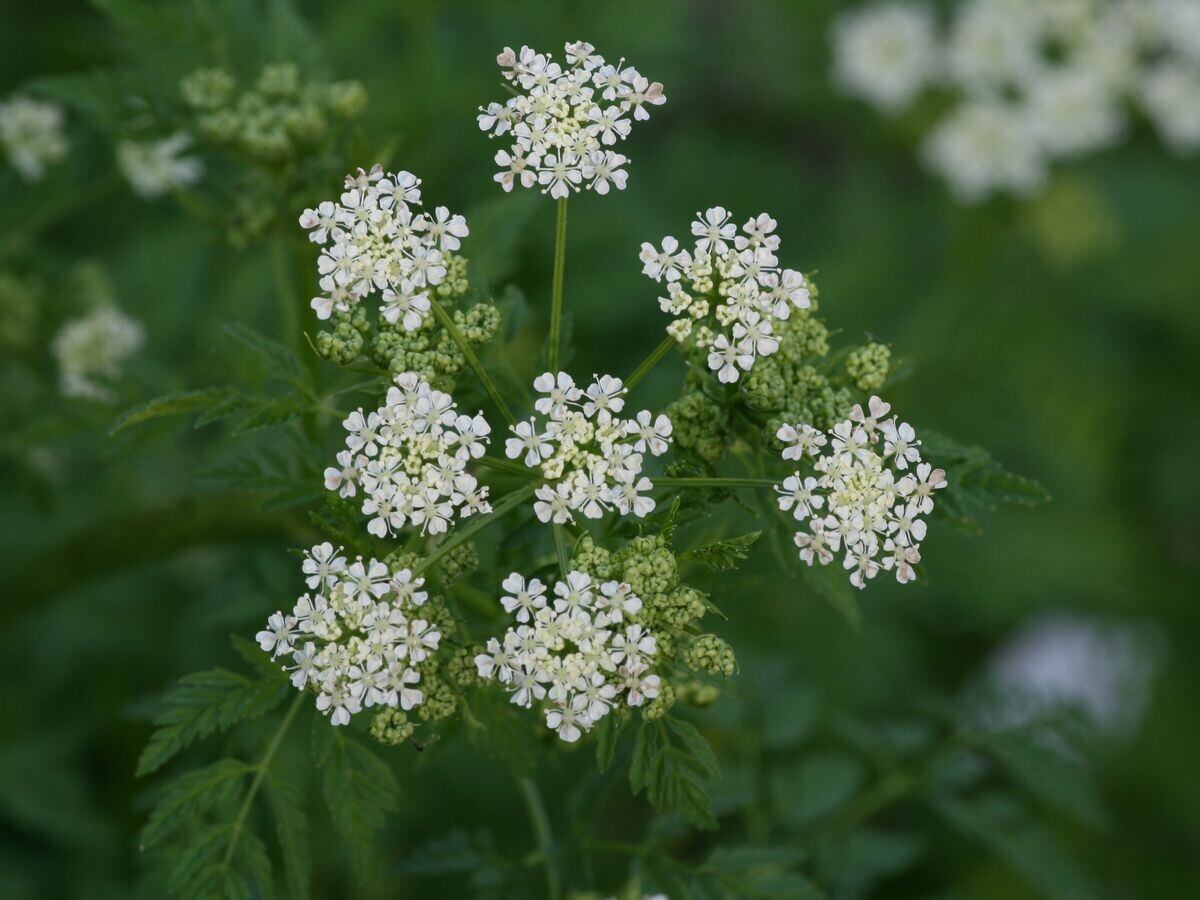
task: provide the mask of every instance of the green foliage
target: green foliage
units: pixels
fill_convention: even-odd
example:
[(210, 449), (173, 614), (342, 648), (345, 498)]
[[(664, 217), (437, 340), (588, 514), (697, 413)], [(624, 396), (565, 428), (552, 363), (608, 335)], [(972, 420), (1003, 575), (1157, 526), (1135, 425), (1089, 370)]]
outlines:
[(333, 746), (323, 767), (323, 788), (334, 826), (344, 839), (358, 868), (366, 869), (371, 856), (373, 839), (384, 823), (388, 814), (395, 811), (400, 788), (391, 769), (372, 751), (356, 739), (339, 734), (334, 737)]
[(965, 531), (977, 533), (983, 530), (976, 516), (982, 511), (995, 509), (999, 504), (1015, 504), (1030, 507), (1049, 502), (1050, 496), (1047, 490), (1038, 482), (1007, 470), (986, 451), (979, 447), (963, 445), (940, 434), (922, 430), (923, 450), (927, 461), (946, 470), (948, 486), (937, 493), (935, 515), (943, 516)]
[(188, 675), (180, 679), (179, 686), (168, 693), (164, 700), (166, 707), (155, 720), (155, 728), (138, 761), (137, 772), (139, 776), (152, 773), (195, 741), (231, 727), (241, 721), (263, 715), (276, 707), (287, 696), (288, 682), (279, 671), (272, 677), (251, 678), (222, 669), (213, 669)]
[(199, 814), (213, 810), (221, 810), (230, 807), (237, 797), (246, 775), (253, 769), (239, 760), (226, 758), (200, 769), (189, 771), (175, 780), (166, 788), (149, 818), (141, 836), (141, 845), (144, 849), (154, 847)]
[(761, 535), (761, 531), (754, 531), (736, 537), (718, 540), (685, 552), (680, 558), (694, 560), (715, 571), (727, 571), (736, 568), (739, 562), (748, 557), (750, 548)]
[(711, 747), (702, 734), (690, 723), (668, 715), (652, 722), (642, 722), (637, 731), (629, 774), (631, 787), (635, 793), (645, 792), (649, 803), (658, 810), (673, 810), (698, 827), (715, 829), (716, 823), (709, 796), (708, 781), (719, 773), (719, 768)]
[(310, 895), (311, 849), (310, 829), (299, 779), (290, 779), (276, 771), (267, 778), (266, 791), (276, 825), (278, 842), (290, 895), (295, 900), (306, 900)]

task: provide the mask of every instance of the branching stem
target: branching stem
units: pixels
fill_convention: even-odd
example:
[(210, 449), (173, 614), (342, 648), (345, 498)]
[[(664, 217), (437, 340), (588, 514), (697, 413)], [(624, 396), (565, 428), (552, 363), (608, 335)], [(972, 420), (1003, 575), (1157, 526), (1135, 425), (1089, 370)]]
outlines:
[(558, 199), (556, 223), (554, 264), (553, 270), (548, 353), (550, 371), (558, 373), (560, 364), (560, 353), (566, 242), (567, 216), (567, 197)]
[(487, 394), (509, 425), (514, 425), (516, 420), (494, 381), (475, 353), (474, 350), (458, 328), (453, 319), (436, 299), (431, 297), (430, 302), (433, 313), (463, 354), (469, 364), (479, 378)]
[(553, 839), (549, 821), (540, 792), (535, 782), (528, 775), (517, 779), (533, 827), (536, 844), (536, 858), (540, 859), (545, 868), (547, 894), (548, 900), (560, 900), (560, 886), (553, 856)]
[(674, 338), (668, 335), (634, 371), (625, 381), (625, 388), (630, 391), (662, 360), (677, 342)]

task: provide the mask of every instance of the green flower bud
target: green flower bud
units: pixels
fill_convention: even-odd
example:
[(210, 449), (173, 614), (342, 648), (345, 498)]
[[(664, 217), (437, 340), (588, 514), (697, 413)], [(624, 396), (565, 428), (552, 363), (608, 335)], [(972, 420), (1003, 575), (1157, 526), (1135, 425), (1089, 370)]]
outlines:
[(180, 85), (180, 92), (185, 103), (197, 110), (213, 110), (225, 104), (230, 98), (235, 86), (235, 80), (228, 72), (219, 68), (207, 68), (197, 70), (182, 79)]
[(423, 673), (422, 680), (422, 688), (424, 692), (424, 702), (417, 707), (418, 716), (425, 722), (436, 722), (451, 716), (456, 712), (459, 700), (458, 696), (447, 682), (439, 677), (431, 677)]
[(377, 713), (372, 719), (369, 730), (371, 737), (379, 743), (390, 746), (397, 746), (404, 743), (410, 739), (415, 729), (402, 710), (391, 708), (386, 708)]
[(885, 344), (869, 343), (852, 351), (847, 357), (845, 365), (847, 373), (856, 386), (864, 392), (873, 392), (882, 387), (888, 375), (890, 362), (890, 350)]
[(444, 583), (448, 586), (460, 577), (474, 571), (479, 566), (479, 559), (475, 542), (468, 541), (450, 550), (443, 556), (440, 564)]
[(347, 80), (333, 83), (326, 88), (326, 103), (330, 111), (335, 115), (344, 119), (354, 118), (361, 114), (367, 103), (367, 91), (361, 82), (354, 80)]
[(265, 65), (262, 69), (256, 86), (258, 91), (267, 96), (282, 97), (294, 96), (300, 88), (300, 77), (298, 68), (294, 63), (284, 62)]
[(660, 679), (659, 695), (642, 708), (642, 716), (645, 721), (654, 721), (659, 719), (669, 711), (675, 703), (676, 695), (675, 690), (666, 679)]
[(716, 685), (696, 680), (682, 682), (677, 686), (676, 695), (678, 700), (693, 706), (700, 707), (711, 706), (720, 697), (721, 691)]
[(667, 407), (666, 412), (673, 425), (673, 438), (676, 449), (710, 463), (720, 460), (728, 449), (730, 433), (729, 424), (726, 413), (719, 404), (701, 390), (695, 389), (685, 394)]
[(446, 667), (446, 677), (455, 685), (461, 688), (469, 687), (479, 682), (478, 669), (474, 662), (475, 655), (485, 652), (483, 647), (471, 648), (463, 647), (457, 649), (451, 657)]
[(725, 641), (715, 635), (705, 634), (694, 639), (683, 651), (682, 660), (686, 666), (694, 671), (730, 677), (736, 672), (736, 661), (733, 651)]

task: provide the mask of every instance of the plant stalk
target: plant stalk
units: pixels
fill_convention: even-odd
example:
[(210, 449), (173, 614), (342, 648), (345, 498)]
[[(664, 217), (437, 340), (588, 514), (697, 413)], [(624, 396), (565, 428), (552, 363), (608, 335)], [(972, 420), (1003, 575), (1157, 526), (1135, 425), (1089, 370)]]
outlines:
[(433, 313), (463, 354), (469, 364), (481, 381), (486, 392), (509, 425), (514, 425), (516, 420), (494, 381), (454, 322), (452, 318), (438, 301), (431, 297), (430, 302)]
[(772, 487), (778, 482), (764, 478), (726, 477), (685, 477), (651, 476), (655, 486), (670, 487), (715, 488), (726, 487), (730, 488), (739, 487), (753, 488)]
[(526, 775), (517, 780), (533, 827), (536, 843), (536, 854), (544, 866), (546, 874), (546, 887), (548, 900), (559, 900), (561, 894), (559, 880), (552, 853), (553, 841), (548, 816), (539, 790), (535, 782)]
[(662, 360), (677, 342), (674, 338), (668, 335), (634, 371), (625, 381), (625, 386), (628, 391), (632, 391), (635, 386)]
[(567, 223), (567, 197), (558, 199), (556, 223), (554, 264), (553, 271), (549, 336), (549, 370), (558, 373), (560, 364), (561, 325), (562, 315)]

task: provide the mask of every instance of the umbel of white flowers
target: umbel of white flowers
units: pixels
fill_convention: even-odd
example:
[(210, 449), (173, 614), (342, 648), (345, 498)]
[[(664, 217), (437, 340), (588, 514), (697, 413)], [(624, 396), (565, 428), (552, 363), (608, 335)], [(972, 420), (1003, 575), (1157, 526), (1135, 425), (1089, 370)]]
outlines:
[(664, 237), (661, 249), (643, 242), (640, 255), (645, 275), (667, 286), (667, 296), (658, 298), (661, 310), (675, 317), (666, 331), (680, 343), (689, 342), (708, 350), (707, 363), (722, 383), (736, 382), (744, 371), (749, 371), (758, 357), (771, 355), (780, 347), (771, 323), (788, 318), (793, 309), (807, 309), (811, 304), (809, 287), (804, 275), (794, 269), (780, 268), (776, 252), (780, 245), (776, 220), (765, 212), (745, 222), (739, 235), (730, 212), (718, 205), (698, 214), (690, 229), (696, 239), (692, 251), (681, 248), (675, 237)]
[(835, 76), (842, 86), (891, 116), (906, 110), (927, 88), (950, 89), (956, 96), (954, 104), (926, 139), (923, 156), (963, 200), (976, 201), (995, 193), (1031, 194), (1044, 184), (1050, 162), (1083, 155), (1115, 144), (1126, 131), (1127, 107), (1138, 108), (1151, 120), (1170, 149), (1182, 154), (1200, 150), (1200, 3), (1195, 0), (1097, 0), (1093, 2), (1028, 2), (1024, 0), (970, 0), (959, 5), (945, 34), (926, 4), (893, 0), (845, 13), (834, 28)]
[(142, 324), (112, 305), (103, 305), (83, 316), (66, 322), (52, 340), (51, 349), (58, 363), (61, 392), (65, 395), (103, 401), (110, 401), (114, 395), (106, 383), (120, 377), (123, 362), (141, 347), (145, 334)]
[(612, 187), (625, 189), (627, 174), (622, 168), (629, 159), (610, 148), (628, 137), (633, 122), (649, 119), (649, 106), (666, 103), (661, 83), (649, 81), (623, 60), (611, 65), (586, 42), (566, 43), (567, 68), (552, 60), (552, 56), (523, 46), (519, 54), (507, 47), (496, 57), (504, 79), (523, 90), (502, 104), (495, 102), (480, 108), (477, 124), (493, 138), (512, 133), (513, 145), (496, 153), (495, 160), (502, 170), (493, 177), (507, 192), (517, 185), (527, 188), (537, 185), (552, 197), (562, 198), (586, 188), (603, 195)]
[(203, 177), (205, 170), (203, 162), (195, 157), (186, 157), (182, 155), (192, 144), (192, 137), (185, 132), (178, 132), (166, 138), (154, 141), (123, 141), (117, 145), (116, 152), (118, 167), (138, 195), (147, 199), (152, 199), (173, 191), (191, 186)]
[(786, 445), (782, 453), (784, 460), (810, 461), (814, 474), (794, 473), (777, 486), (779, 506), (808, 527), (794, 535), (801, 560), (808, 564), (829, 564), (840, 551), (852, 584), (861, 589), (882, 570), (894, 572), (897, 582), (907, 583), (915, 577), (913, 566), (920, 561), (920, 542), (927, 532), (923, 517), (934, 509), (933, 492), (946, 486), (945, 472), (922, 461), (914, 429), (894, 416), (886, 418), (891, 406), (873, 395), (866, 412), (857, 404), (848, 419), (834, 425), (827, 435), (805, 424), (781, 426), (776, 437)]
[(417, 666), (438, 649), (441, 633), (419, 614), (428, 594), (420, 589), (425, 582), (406, 568), (393, 573), (382, 561), (360, 557), (350, 563), (328, 542), (307, 550), (302, 568), (309, 591), (298, 598), (290, 615), (278, 611), (269, 617), (266, 628), (255, 636), (261, 648), (275, 659), (285, 657), (292, 684), (300, 691), (310, 687), (316, 694), (316, 707), (336, 725), (348, 724), (353, 714), (374, 705), (411, 709), (424, 701)]
[(461, 239), (470, 233), (464, 218), (439, 205), (432, 214), (417, 211), (421, 204), (420, 179), (408, 172), (388, 173), (377, 164), (369, 173), (359, 168), (356, 175), (348, 175), (339, 202), (325, 201), (301, 214), (300, 225), (310, 231), (309, 239), (323, 247), (317, 265), (323, 294), (310, 302), (319, 319), (328, 319), (333, 311), (346, 312), (365, 297), (379, 291), (381, 315), (390, 323), (401, 322), (407, 331), (416, 330), (431, 310), (427, 287), (439, 285), (448, 274), (442, 254), (460, 249)]
[(64, 132), (64, 113), (60, 106), (19, 96), (14, 96), (0, 104), (0, 147), (12, 165), (27, 182), (41, 180), (47, 166), (66, 158), (68, 145)]
[(534, 388), (539, 394), (534, 410), (541, 415), (511, 426), (512, 436), (506, 440), (505, 453), (509, 459), (521, 458), (526, 466), (540, 469), (547, 482), (536, 487), (534, 509), (541, 522), (563, 523), (574, 520), (573, 512), (595, 520), (611, 510), (644, 518), (655, 508), (655, 501), (647, 494), (653, 488), (650, 478), (642, 476), (644, 454), (661, 455), (667, 451), (672, 433), (670, 418), (643, 410), (631, 419), (620, 418), (626, 392), (621, 379), (608, 375), (597, 376), (586, 389), (578, 388), (569, 374), (545, 372), (534, 380)]
[(636, 707), (658, 695), (661, 679), (651, 671), (657, 649), (657, 639), (638, 624), (626, 624), (625, 619), (640, 612), (643, 603), (626, 583), (611, 581), (596, 585), (586, 573), (571, 571), (554, 585), (553, 597), (547, 598), (546, 586), (536, 578), (528, 580), (514, 571), (502, 582), (504, 607), (516, 620), (499, 641), (492, 637), (475, 661), (480, 677), (498, 681), (512, 696), (511, 703), (528, 708), (543, 703), (546, 722), (565, 742), (575, 742), (616, 706)]
[(337, 466), (325, 469), (325, 486), (347, 498), (363, 492), (362, 513), (371, 518), (366, 529), (376, 537), (390, 536), (408, 524), (420, 527), (422, 533), (444, 534), (456, 513), (462, 518), (491, 511), (487, 488), (465, 469), (471, 460), (483, 456), (492, 430), (481, 412), (473, 416), (459, 413), (452, 396), (435, 389), (413, 372), (397, 375), (382, 407), (370, 413), (355, 409), (342, 424), (348, 433), (345, 449), (336, 455)]

